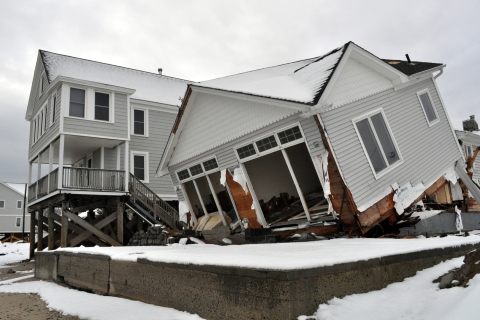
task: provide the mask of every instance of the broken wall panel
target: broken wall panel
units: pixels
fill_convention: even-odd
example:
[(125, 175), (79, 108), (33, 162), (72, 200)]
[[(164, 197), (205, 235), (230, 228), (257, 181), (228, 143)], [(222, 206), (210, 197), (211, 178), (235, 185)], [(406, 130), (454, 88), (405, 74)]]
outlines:
[(226, 182), (228, 185), (231, 193), (239, 214), (242, 219), (246, 218), (249, 222), (248, 223), (248, 228), (261, 228), (261, 224), (258, 222), (257, 217), (256, 211), (252, 208), (253, 200), (252, 196), (250, 192), (246, 193), (241, 185), (233, 180), (233, 177), (227, 169), (226, 176)]

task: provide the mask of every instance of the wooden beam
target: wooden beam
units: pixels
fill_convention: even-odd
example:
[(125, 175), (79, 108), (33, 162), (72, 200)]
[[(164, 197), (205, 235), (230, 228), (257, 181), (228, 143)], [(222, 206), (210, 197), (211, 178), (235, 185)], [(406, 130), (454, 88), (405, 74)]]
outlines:
[(63, 247), (67, 247), (68, 243), (67, 244), (68, 230), (68, 224), (69, 226), (68, 218), (65, 213), (66, 213), (66, 203), (65, 199), (62, 203), (62, 207), (61, 226), (62, 224), (61, 230), (61, 234), (60, 247), (65, 248)]
[(119, 243), (124, 244), (124, 205), (122, 202), (118, 202), (117, 205), (116, 217), (117, 221), (117, 239)]
[(100, 230), (91, 225), (87, 222), (73, 213), (72, 213), (67, 210), (65, 210), (64, 215), (80, 226), (84, 228), (101, 239), (105, 241), (113, 246), (122, 246), (122, 244), (121, 244), (107, 235), (105, 234)]
[[(88, 239), (92, 234), (92, 232), (88, 230), (86, 230), (71, 240), (69, 243), (70, 246), (73, 247)], [(111, 214), (100, 221), (95, 223), (96, 224), (92, 224), (95, 228), (100, 229), (104, 227), (113, 221), (117, 218), (116, 213)]]
[(30, 212), (30, 224), (29, 243), (30, 246), (29, 251), (29, 259), (33, 259), (34, 257), (34, 252), (35, 246), (34, 248), (35, 238), (35, 212)]
[(43, 249), (43, 241), (42, 243), (43, 237), (43, 225), (42, 221), (43, 213), (43, 209), (38, 211), (38, 216), (39, 216), (37, 220), (37, 228), (38, 232), (37, 241), (37, 252), (42, 251)]
[(53, 205), (49, 205), (48, 208), (48, 250), (54, 250), (54, 220), (52, 214), (54, 210), (54, 209)]
[[(68, 228), (78, 235), (84, 232), (84, 229), (79, 226), (75, 224), (70, 222), (69, 224), (68, 222)], [(100, 246), (104, 246), (106, 244), (93, 236), (91, 234), (90, 236), (87, 240), (95, 244)], [(60, 216), (55, 213), (53, 213), (52, 217), (54, 218), (53, 219), (61, 224), (62, 220), (61, 216)], [(67, 238), (67, 244), (70, 239), (72, 239), (72, 236), (76, 236), (73, 234), (69, 234)], [(100, 221), (103, 217), (102, 217), (93, 221), (93, 223)]]
[(106, 199), (103, 199), (96, 202), (91, 203), (81, 206), (73, 208), (69, 211), (75, 213), (89, 211), (87, 210), (93, 209), (105, 207), (107, 206), (107, 202)]

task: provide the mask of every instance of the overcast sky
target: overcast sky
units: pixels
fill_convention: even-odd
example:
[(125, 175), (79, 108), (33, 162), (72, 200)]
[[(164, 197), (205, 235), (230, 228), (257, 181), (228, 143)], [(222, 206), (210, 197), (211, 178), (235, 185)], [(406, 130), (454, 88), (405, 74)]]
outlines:
[(351, 40), (381, 58), (404, 59), (407, 52), (413, 60), (444, 63), (448, 66), (438, 81), (439, 87), (454, 127), (460, 129), (462, 120), (475, 113), (479, 119), (480, 49), (480, 1), (366, 1), (278, 1), (152, 1), (98, 1), (41, 0), (37, 1), (0, 0), (0, 137), (0, 181), (26, 182), (28, 173), (27, 153), (29, 128), (25, 115), (38, 49), (153, 72), (162, 67), (165, 75), (198, 81), (321, 55)]

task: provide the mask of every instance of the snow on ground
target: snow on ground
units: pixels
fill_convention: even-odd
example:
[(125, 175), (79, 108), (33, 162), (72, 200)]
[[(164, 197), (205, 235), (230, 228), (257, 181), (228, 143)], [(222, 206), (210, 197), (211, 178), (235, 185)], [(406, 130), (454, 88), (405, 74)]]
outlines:
[(460, 319), (464, 320), (473, 319), (479, 319), (480, 311), (480, 276), (473, 277), (467, 288), (457, 287), (442, 290), (438, 289), (438, 283), (432, 283), (432, 281), (450, 270), (463, 265), (463, 257), (447, 261), (428, 269), (417, 272), (416, 276), (406, 279), (402, 282), (392, 284), (381, 290), (347, 296), (341, 299), (333, 298), (326, 304), (321, 304), (314, 316), (300, 316), (298, 320), (316, 319), (327, 320), (333, 319), (338, 320), (349, 319), (364, 320), (390, 319), (388, 320), (405, 319), (441, 320)]
[(0, 267), (7, 264), (16, 263), (29, 258), (29, 243), (17, 242), (15, 243), (6, 243), (0, 244)]
[(198, 320), (203, 319), (199, 316), (169, 308), (156, 306), (136, 301), (121, 298), (97, 295), (63, 287), (51, 282), (37, 281), (32, 282), (26, 282), (7, 285), (0, 285), (0, 293), (32, 293), (39, 294), (49, 308), (60, 312), (66, 315), (72, 315), (87, 319), (105, 320), (128, 319), (191, 320)]
[(408, 239), (369, 239), (365, 238), (343, 239), (336, 239), (325, 241), (267, 244), (242, 245), (238, 246), (223, 246), (202, 244), (188, 245), (180, 245), (143, 247), (87, 247), (57, 249), (70, 252), (100, 254), (109, 255), (113, 260), (135, 261), (139, 258), (145, 258), (151, 261), (185, 264), (225, 266), (261, 269), (280, 270), (305, 269), (371, 259), (386, 256), (438, 248), (455, 247), (465, 244), (480, 244), (480, 236), (473, 235), (466, 237), (450, 236), (444, 237)]

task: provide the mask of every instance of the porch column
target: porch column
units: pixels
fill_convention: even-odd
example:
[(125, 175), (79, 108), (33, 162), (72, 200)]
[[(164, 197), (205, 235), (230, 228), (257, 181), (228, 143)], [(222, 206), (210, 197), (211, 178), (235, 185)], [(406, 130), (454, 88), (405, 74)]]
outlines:
[(261, 221), (257, 221), (264, 227), (267, 227), (268, 225), (261, 208), (254, 190), (247, 172), (246, 168), (243, 163), (240, 163), (240, 167), (241, 167), (244, 173), (247, 183), (247, 185), (252, 196), (255, 205), (255, 209), (257, 216), (260, 220)]
[(118, 144), (116, 147), (116, 170), (120, 171), (120, 160), (121, 158), (120, 147)]
[(291, 176), (298, 193), (305, 213), (308, 221), (311, 221), (311, 219), (306, 201), (303, 194), (296, 177), (292, 167), (287, 153), (285, 149), (281, 150), (285, 160)]
[(43, 250), (43, 223), (42, 219), (43, 217), (43, 213), (44, 209), (43, 208), (38, 211), (37, 230), (38, 235), (37, 238), (37, 252), (39, 252)]
[(208, 214), (205, 206), (200, 192), (198, 186), (196, 182), (196, 180), (192, 180), (193, 183), (200, 201), (202, 208), (203, 211), (205, 216), (209, 216), (209, 214)]
[(211, 180), (208, 174), (206, 176), (210, 189), (211, 192), (218, 210), (219, 214), (220, 217), (224, 226), (227, 226), (227, 223), (225, 218), (223, 214), (223, 210), (221, 206), (216, 193), (211, 182)]
[(67, 247), (68, 227), (68, 219), (66, 215), (65, 216), (66, 206), (66, 202), (64, 199), (62, 202), (62, 207), (61, 226), (61, 230), (60, 247)]
[(125, 173), (125, 191), (127, 192), (129, 191), (128, 187), (129, 175), (129, 141), (125, 141), (125, 145), (124, 143), (125, 149), (124, 155)]
[(35, 211), (31, 211), (33, 212), (30, 212), (30, 223), (29, 242), (29, 259), (33, 259), (34, 255), (34, 251), (35, 249), (34, 245), (35, 241)]
[[(32, 182), (31, 183), (32, 179), (32, 173), (33, 163), (31, 162), (29, 162), (29, 166), (28, 183), (27, 192), (31, 191), (30, 190), (30, 186)], [(30, 194), (28, 194), (27, 200), (28, 202), (30, 198)], [(25, 206), (26, 208), (26, 203)]]
[(50, 179), (50, 175), (52, 171), (53, 167), (54, 148), (54, 147), (53, 143), (50, 143), (49, 148), (49, 161), (48, 178), (48, 187), (47, 191), (49, 194), (50, 190), (50, 184), (51, 186)]
[[(105, 169), (105, 163), (104, 165), (105, 157), (105, 148), (102, 146), (100, 149), (100, 169), (103, 170)], [(101, 188), (103, 191), (104, 187), (104, 172), (101, 172)]]
[(54, 250), (54, 241), (55, 243), (54, 236), (54, 221), (53, 217), (54, 207), (53, 205), (49, 205), (48, 208), (48, 250)]
[(38, 198), (39, 184), (40, 183), (38, 183), (41, 177), (41, 167), (42, 157), (42, 153), (39, 153), (37, 157), (37, 172), (36, 189), (36, 198)]
[(186, 190), (185, 185), (182, 183), (180, 183), (180, 187), (182, 192), (183, 192), (185, 199), (186, 202), (188, 207), (191, 214), (191, 217), (194, 223), (196, 224), (198, 220), (192, 206), (187, 193)]
[(63, 187), (63, 176), (64, 156), (64, 152), (65, 136), (64, 134), (60, 134), (59, 152), (58, 171), (58, 184), (57, 188), (60, 189), (64, 188)]

